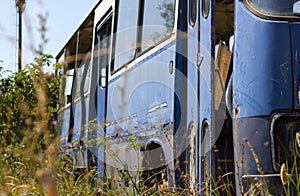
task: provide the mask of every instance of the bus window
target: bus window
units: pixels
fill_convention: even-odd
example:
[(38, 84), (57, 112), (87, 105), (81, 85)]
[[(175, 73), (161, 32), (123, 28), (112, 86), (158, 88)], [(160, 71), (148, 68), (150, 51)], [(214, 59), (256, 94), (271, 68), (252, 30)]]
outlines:
[[(88, 92), (89, 88), (90, 80), (90, 67), (89, 62), (88, 60), (84, 60), (81, 64), (79, 68), (76, 69), (76, 83), (75, 88), (76, 86), (75, 93), (75, 99), (80, 98), (80, 93), (83, 92), (84, 94)], [(84, 72), (86, 68), (87, 69), (86, 72), (87, 70), (86, 75)]]
[(130, 61), (134, 59), (136, 49), (137, 37), (137, 32), (138, 14), (139, 0), (119, 0), (118, 6), (116, 26), (115, 37), (115, 50), (113, 70), (117, 70)]
[(82, 81), (84, 69), (84, 66), (82, 66), (76, 69), (76, 86), (75, 84), (76, 89), (74, 89), (75, 91), (75, 96), (74, 98), (76, 99), (80, 97), (80, 86)]
[(72, 85), (73, 81), (74, 73), (74, 69), (70, 69), (66, 71), (65, 82), (64, 94), (65, 100), (65, 104), (69, 103), (70, 102), (71, 102)]
[(93, 35), (92, 31), (94, 23), (93, 22), (93, 14), (89, 16), (89, 18), (83, 24), (81, 28), (79, 30), (77, 35), (77, 39), (78, 45), (76, 51), (76, 83), (74, 86), (74, 97), (75, 99), (79, 98), (83, 98), (83, 95), (89, 91), (90, 77), (90, 64), (91, 52), (93, 40)]
[(111, 41), (111, 37), (112, 17), (110, 13), (106, 18), (105, 23), (98, 25), (96, 34), (95, 47), (95, 56), (94, 63), (98, 64), (97, 65), (97, 67), (98, 73), (100, 77), (98, 82), (99, 82), (100, 87), (105, 88), (106, 84), (107, 72), (107, 68), (109, 64), (109, 60), (111, 49), (110, 45)]
[(189, 2), (189, 6), (190, 18), (189, 16), (190, 20), (188, 21), (190, 21), (190, 25), (193, 26), (194, 26), (197, 18), (197, 0), (190, 0)]
[(87, 71), (87, 72), (83, 88), (85, 94), (86, 93), (89, 91), (91, 76), (91, 71), (90, 73), (91, 66), (90, 61), (87, 61), (85, 64), (85, 66), (88, 66)]
[(74, 65), (71, 63), (66, 62), (65, 58), (66, 56), (64, 52), (63, 54), (58, 61), (58, 62), (62, 63), (63, 66), (61, 67), (59, 71), (60, 79), (60, 96), (59, 94), (60, 100), (60, 107), (64, 107), (67, 104), (71, 102), (72, 87), (73, 83), (74, 71)]
[(158, 0), (146, 0), (144, 1), (143, 20), (141, 48), (142, 53), (144, 51), (151, 46), (155, 45), (156, 44), (170, 35), (172, 32), (174, 24), (175, 8), (175, 0), (164, 0), (166, 1)]
[(210, 4), (210, 0), (202, 0), (202, 16), (206, 19), (207, 18), (209, 14)]
[(293, 4), (300, 0), (247, 0), (249, 1), (260, 10), (269, 14), (278, 15), (292, 15), (293, 13)]

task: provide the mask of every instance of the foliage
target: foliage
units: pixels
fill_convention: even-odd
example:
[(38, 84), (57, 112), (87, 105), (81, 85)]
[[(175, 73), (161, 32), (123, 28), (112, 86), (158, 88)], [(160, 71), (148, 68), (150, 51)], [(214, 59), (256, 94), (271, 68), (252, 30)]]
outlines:
[[(44, 66), (50, 66), (52, 55), (42, 55), (36, 59), (34, 63), (27, 65), (26, 68), (5, 78), (0, 78), (0, 166), (0, 189), (14, 194), (27, 193), (39, 194), (45, 192), (43, 183), (39, 181), (45, 177), (52, 178), (49, 165), (56, 153), (55, 145), (53, 145), (55, 131), (53, 123), (55, 119), (55, 113), (58, 107), (58, 102), (59, 80), (55, 74), (44, 73), (42, 70)], [(53, 181), (46, 186), (54, 185)], [(0, 76), (5, 72), (1, 69)]]

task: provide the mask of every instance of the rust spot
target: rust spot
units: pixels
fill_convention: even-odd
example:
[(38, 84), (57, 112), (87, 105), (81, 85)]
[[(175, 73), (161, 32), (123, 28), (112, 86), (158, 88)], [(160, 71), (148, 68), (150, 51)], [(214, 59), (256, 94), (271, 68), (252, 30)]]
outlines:
[(235, 109), (235, 114), (236, 116), (240, 114), (240, 108), (238, 104)]
[(286, 65), (290, 62), (288, 61), (283, 63), (279, 66), (282, 67), (286, 66)]

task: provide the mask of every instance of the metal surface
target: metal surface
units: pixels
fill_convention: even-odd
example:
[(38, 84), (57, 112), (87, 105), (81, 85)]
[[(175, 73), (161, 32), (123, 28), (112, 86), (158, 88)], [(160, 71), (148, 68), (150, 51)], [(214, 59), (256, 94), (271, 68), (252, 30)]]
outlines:
[(292, 53), (291, 55), (293, 66), (293, 79), (294, 103), (294, 109), (300, 109), (300, 103), (299, 96), (300, 88), (299, 90), (300, 81), (299, 83), (300, 77), (300, 33), (300, 22), (295, 22), (290, 24), (291, 40)]
[(287, 21), (267, 21), (254, 16), (241, 2), (237, 1), (236, 6), (235, 23), (238, 24), (235, 29), (235, 48), (233, 60), (234, 61), (233, 74), (233, 103), (235, 108), (239, 107), (239, 114), (236, 118), (246, 118), (252, 116), (268, 116), (272, 111), (280, 109), (291, 108), (293, 104), (293, 80), (291, 54), (291, 48), (289, 24)]

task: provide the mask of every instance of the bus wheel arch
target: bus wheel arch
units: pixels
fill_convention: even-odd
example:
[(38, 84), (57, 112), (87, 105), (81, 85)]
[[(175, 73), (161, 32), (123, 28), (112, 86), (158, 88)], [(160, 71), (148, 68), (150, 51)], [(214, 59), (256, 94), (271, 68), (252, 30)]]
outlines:
[(143, 152), (142, 166), (144, 170), (142, 175), (145, 181), (145, 186), (150, 187), (156, 186), (157, 188), (170, 186), (171, 182), (173, 181), (171, 177), (170, 171), (172, 171), (173, 165), (172, 166), (172, 161), (168, 163), (166, 158), (168, 155), (167, 149), (165, 147), (164, 143), (160, 140), (156, 138), (153, 138), (147, 142), (142, 150)]

